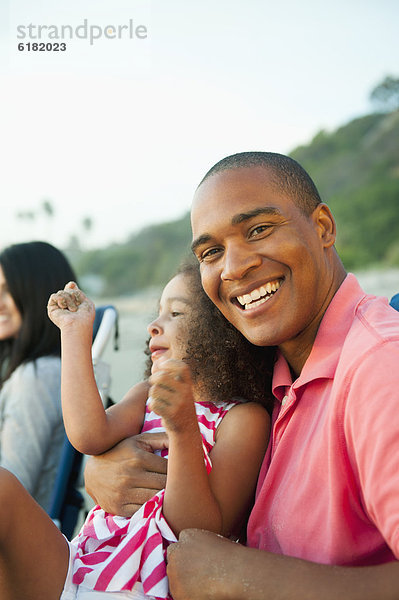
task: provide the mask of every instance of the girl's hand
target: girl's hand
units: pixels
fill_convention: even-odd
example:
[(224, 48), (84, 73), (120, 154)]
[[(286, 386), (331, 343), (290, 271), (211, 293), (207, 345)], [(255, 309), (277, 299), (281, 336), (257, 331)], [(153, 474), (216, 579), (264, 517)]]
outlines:
[(151, 375), (149, 382), (151, 386), (149, 392), (150, 401), (149, 408), (161, 417), (166, 430), (180, 432), (197, 426), (197, 420), (195, 410), (191, 376), (189, 368), (184, 362), (179, 360), (169, 359), (160, 364), (156, 372)]
[(75, 323), (92, 328), (95, 315), (95, 308), (93, 302), (85, 296), (85, 294), (80, 290), (75, 282), (69, 282), (64, 289), (57, 292), (51, 295), (48, 302), (47, 309), (48, 315), (52, 322), (61, 329), (66, 326)]

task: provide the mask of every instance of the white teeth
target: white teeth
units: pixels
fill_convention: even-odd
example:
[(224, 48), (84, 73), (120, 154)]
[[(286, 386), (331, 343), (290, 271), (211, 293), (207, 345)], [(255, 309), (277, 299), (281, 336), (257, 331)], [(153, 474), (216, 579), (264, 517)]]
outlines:
[(246, 310), (253, 308), (257, 306), (266, 302), (272, 296), (266, 296), (262, 298), (261, 298), (257, 301), (253, 302), (250, 304), (246, 304), (244, 308)]
[(272, 296), (267, 296), (267, 294), (271, 294), (279, 289), (280, 285), (280, 281), (276, 281), (272, 282), (269, 282), (259, 288), (252, 290), (249, 294), (245, 294), (241, 296), (237, 296), (238, 301), (245, 309), (252, 308), (261, 304), (268, 300)]
[(254, 301), (258, 300), (261, 296), (260, 290), (253, 290), (250, 294), (252, 300)]

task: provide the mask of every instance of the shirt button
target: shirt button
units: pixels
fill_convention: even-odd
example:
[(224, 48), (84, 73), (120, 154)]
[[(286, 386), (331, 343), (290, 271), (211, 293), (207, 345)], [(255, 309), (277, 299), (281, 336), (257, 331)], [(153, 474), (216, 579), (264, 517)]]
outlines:
[(281, 405), (284, 406), (287, 402), (289, 398), (287, 395), (285, 396), (284, 396), (281, 402)]

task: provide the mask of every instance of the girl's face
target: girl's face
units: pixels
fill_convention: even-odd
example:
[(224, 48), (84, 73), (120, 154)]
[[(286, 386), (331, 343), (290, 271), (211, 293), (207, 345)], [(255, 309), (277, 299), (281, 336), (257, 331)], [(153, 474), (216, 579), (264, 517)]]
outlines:
[(0, 340), (5, 340), (17, 336), (22, 324), (22, 318), (8, 289), (7, 281), (6, 280), (3, 271), (0, 265)]
[(172, 279), (166, 286), (163, 291), (160, 302), (159, 315), (148, 327), (148, 331), (151, 337), (149, 346), (151, 353), (151, 358), (153, 362), (152, 373), (156, 371), (164, 360), (169, 359), (182, 359), (186, 353), (186, 344), (188, 329), (189, 314), (191, 309), (191, 301), (187, 285), (187, 279), (183, 274), (179, 274)]

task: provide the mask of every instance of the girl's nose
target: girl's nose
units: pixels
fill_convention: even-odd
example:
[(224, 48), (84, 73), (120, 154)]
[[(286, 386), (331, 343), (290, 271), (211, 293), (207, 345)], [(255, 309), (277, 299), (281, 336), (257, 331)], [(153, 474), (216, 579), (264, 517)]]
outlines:
[(150, 323), (147, 328), (147, 330), (151, 337), (153, 337), (162, 333), (162, 328), (158, 320), (159, 319), (156, 319)]

